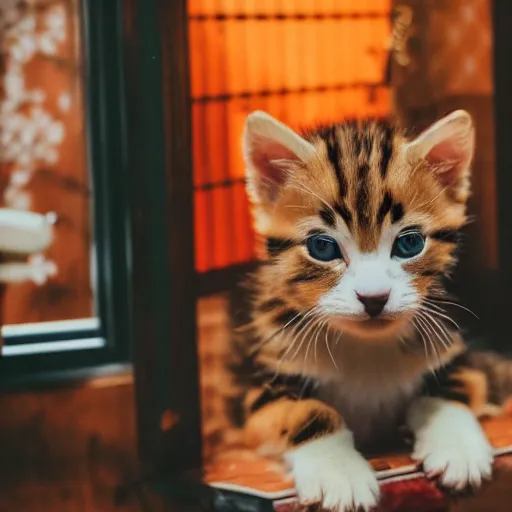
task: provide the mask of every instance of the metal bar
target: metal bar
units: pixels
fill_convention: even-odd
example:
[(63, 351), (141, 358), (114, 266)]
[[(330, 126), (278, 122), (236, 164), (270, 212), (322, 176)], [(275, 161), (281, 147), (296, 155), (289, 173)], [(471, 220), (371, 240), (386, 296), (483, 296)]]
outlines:
[(312, 20), (319, 20), (317, 21), (328, 20), (355, 19), (368, 19), (389, 18), (389, 11), (362, 12), (344, 13), (310, 14), (291, 13), (289, 14), (280, 13), (270, 14), (259, 13), (261, 14), (248, 14), (244, 13), (226, 14), (221, 13), (207, 14), (197, 14), (188, 16), (190, 21), (225, 21), (238, 20), (242, 21), (251, 20), (278, 20), (282, 21), (291, 20), (303, 21)]
[(202, 185), (195, 187), (195, 190), (210, 190), (225, 187), (230, 187), (236, 184), (245, 182), (245, 178), (234, 178), (218, 182), (206, 183)]
[(367, 83), (362, 82), (358, 83), (339, 84), (330, 86), (304, 87), (293, 89), (265, 90), (260, 90), (252, 92), (246, 91), (240, 93), (228, 94), (230, 93), (216, 95), (195, 97), (191, 100), (196, 103), (204, 103), (218, 101), (226, 101), (242, 99), (261, 98), (272, 96), (283, 96), (295, 94), (324, 93), (347, 90), (347, 89), (366, 88), (368, 89), (384, 87), (379, 83)]

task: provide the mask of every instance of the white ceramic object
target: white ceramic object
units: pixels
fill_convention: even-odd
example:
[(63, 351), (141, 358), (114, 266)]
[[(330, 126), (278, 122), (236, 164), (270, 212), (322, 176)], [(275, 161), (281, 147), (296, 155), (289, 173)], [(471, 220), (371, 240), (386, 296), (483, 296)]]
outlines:
[(33, 280), (33, 270), (31, 265), (27, 263), (0, 263), (0, 283), (20, 283), (28, 281)]
[(53, 221), (54, 217), (52, 214), (44, 215), (27, 211), (21, 211), (10, 209), (0, 208), (0, 252), (23, 254), (29, 255), (44, 251), (51, 244), (53, 237)]

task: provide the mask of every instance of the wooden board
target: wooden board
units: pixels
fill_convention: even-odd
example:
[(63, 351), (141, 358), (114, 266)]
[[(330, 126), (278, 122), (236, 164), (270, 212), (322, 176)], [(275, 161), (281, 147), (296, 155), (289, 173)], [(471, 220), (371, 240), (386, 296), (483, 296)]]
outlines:
[[(284, 466), (259, 456), (249, 450), (235, 449), (220, 454), (205, 470), (205, 481), (213, 487), (224, 490), (243, 493), (273, 500), (292, 497), (296, 494), (293, 488), (293, 480), (286, 473)], [(410, 459), (407, 453), (394, 453), (370, 460), (382, 485), (400, 480), (422, 477), (423, 473), (417, 463)], [(495, 450), (497, 457), (512, 453), (512, 416), (502, 416), (483, 421), (483, 426)]]

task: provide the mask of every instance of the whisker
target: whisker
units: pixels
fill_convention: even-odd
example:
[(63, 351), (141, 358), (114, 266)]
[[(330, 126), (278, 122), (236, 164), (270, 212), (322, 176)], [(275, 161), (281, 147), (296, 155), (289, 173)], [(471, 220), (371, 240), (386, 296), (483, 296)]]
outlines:
[(438, 367), (442, 367), (442, 362), (439, 353), (437, 349), (438, 344), (440, 343), (444, 349), (444, 350), (448, 350), (450, 345), (450, 340), (448, 340), (448, 344), (446, 344), (429, 320), (423, 312), (419, 312), (419, 318), (423, 323), (427, 327), (425, 327), (428, 331), (432, 333), (433, 339), (432, 337), (432, 342), (437, 358), (438, 363)]
[(327, 328), (325, 340), (325, 343), (330, 357), (337, 371), (338, 370), (339, 371), (338, 365), (337, 364), (333, 356), (329, 343), (328, 332), (329, 334), (329, 328)]
[(460, 326), (451, 318), (447, 315), (440, 312), (436, 310), (428, 308), (427, 306), (420, 306), (420, 310), (427, 311), (440, 317), (445, 319), (451, 323), (460, 331)]
[[(264, 346), (285, 330), (288, 326), (296, 320), (299, 316), (303, 314), (302, 312), (298, 312), (295, 316), (284, 325), (280, 327), (275, 331), (268, 337), (263, 339), (252, 348), (249, 353), (253, 354), (260, 350)], [(316, 306), (311, 308), (304, 313), (304, 318), (300, 320), (298, 325), (300, 325), (300, 322), (307, 318), (308, 314), (316, 308)]]
[(307, 206), (299, 205), (285, 205), (285, 208), (296, 209), (308, 209), (308, 207)]
[(438, 332), (444, 336), (447, 343), (443, 343), (445, 342), (439, 338), (439, 340), (447, 350), (454, 343), (448, 332), (446, 328), (443, 324), (439, 322), (427, 311), (420, 311), (419, 313), (423, 315), (425, 319), (432, 325), (433, 329), (435, 325), (438, 329)]
[(466, 311), (472, 315), (472, 316), (478, 320), (479, 320), (479, 318), (472, 310), (465, 306), (458, 303), (442, 299), (430, 299), (432, 303), (433, 302), (436, 301), (442, 303), (442, 304), (446, 304), (458, 307)]
[(314, 192), (311, 190), (307, 188), (302, 188), (306, 186), (302, 185), (302, 186), (291, 184), (293, 185), (288, 185), (292, 188), (303, 191), (303, 192), (308, 193), (323, 203), (330, 211), (336, 215), (336, 212), (332, 206)]
[(247, 332), (254, 328), (255, 324), (254, 320), (235, 327), (234, 327), (233, 331), (238, 334), (242, 334)]
[(398, 337), (400, 345), (402, 345), (405, 350), (407, 350), (412, 343), (413, 347), (416, 343), (416, 340), (412, 340), (407, 338), (402, 335), (399, 335)]
[(446, 310), (440, 307), (439, 305), (432, 301), (427, 298), (424, 298), (423, 301), (426, 304), (432, 307), (433, 307), (441, 312), (446, 313)]
[[(293, 338), (290, 344), (287, 348), (284, 354), (279, 358), (277, 362), (276, 369), (273, 379), (274, 380), (279, 376), (282, 363), (284, 362), (288, 353), (292, 350), (296, 343), (297, 339), (295, 334), (299, 328), (310, 316), (316, 314), (317, 307), (315, 306), (306, 312), (304, 316), (293, 329), (292, 334)], [(309, 325), (310, 321), (303, 325), (307, 326)], [(279, 333), (274, 333), (273, 336), (274, 336)], [(277, 332), (282, 332), (282, 328), (281, 330)]]
[(294, 360), (297, 357), (304, 342), (311, 330), (313, 326), (314, 327), (317, 320), (314, 315), (309, 319), (309, 320), (307, 324), (303, 327), (302, 332), (301, 340), (295, 352), (291, 357), (290, 360)]
[[(294, 328), (295, 329), (291, 332), (293, 336), (292, 341), (280, 359), (284, 361), (289, 352), (292, 350), (296, 343), (297, 339), (296, 334), (297, 330), (305, 320), (312, 316), (316, 313), (316, 307), (313, 307), (313, 308), (309, 310)], [(308, 321), (305, 325), (307, 326), (309, 323)], [(302, 328), (306, 327), (304, 326), (304, 324)]]
[(424, 321), (419, 317), (416, 318), (416, 319), (421, 327), (421, 329), (425, 334), (428, 343), (432, 350), (432, 355), (437, 357), (438, 361), (440, 361), (439, 353), (438, 353), (436, 345), (432, 339), (430, 338), (426, 328), (425, 329)]
[(321, 327), (321, 323), (317, 323), (316, 325), (317, 329), (313, 334), (311, 337), (307, 346), (303, 361), (303, 372), (304, 374), (305, 370), (307, 363), (309, 351), (313, 342), (318, 331)]
[(422, 331), (420, 329), (415, 320), (417, 319), (415, 318), (413, 318), (412, 323), (413, 326), (417, 331), (420, 335), (421, 339), (422, 340), (425, 352), (425, 356), (428, 362), (429, 358), (428, 349), (427, 344)]
[(423, 207), (429, 206), (437, 200), (445, 191), (444, 189), (441, 189), (439, 193), (430, 200), (425, 202), (421, 205), (420, 204), (420, 208), (425, 208)]
[(316, 370), (317, 369), (318, 361), (318, 350), (317, 352), (318, 346), (318, 338), (320, 333), (322, 329), (322, 325), (321, 325), (316, 334), (314, 343), (313, 347), (314, 349), (315, 369)]
[(418, 311), (429, 324), (432, 328), (436, 330), (437, 336), (437, 341), (441, 343), (446, 350), (452, 345), (452, 340), (445, 326), (442, 321), (437, 319), (433, 316), (431, 311), (427, 310)]
[(312, 379), (310, 376), (306, 376), (304, 380), (304, 383), (301, 390), (299, 394), (299, 399), (302, 399)]

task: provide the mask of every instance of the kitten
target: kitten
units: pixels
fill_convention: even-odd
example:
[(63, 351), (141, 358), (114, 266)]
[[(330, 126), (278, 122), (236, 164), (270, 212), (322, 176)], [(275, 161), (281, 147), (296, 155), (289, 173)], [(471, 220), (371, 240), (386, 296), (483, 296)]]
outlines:
[(408, 140), (390, 123), (371, 120), (350, 122), (324, 127), (301, 136), (265, 113), (256, 111), (247, 118), (243, 142), (248, 188), (257, 233), (265, 239), (268, 257), (251, 279), (250, 290), (252, 296), (250, 324), (236, 331), (237, 383), (245, 389), (242, 410), (246, 443), (264, 454), (283, 458), (289, 463), (301, 502), (340, 512), (359, 508), (367, 510), (378, 503), (379, 489), (374, 472), (361, 453), (388, 442), (404, 424), (414, 436), (413, 458), (421, 462), (428, 475), (439, 476), (440, 485), (456, 490), (477, 486), (492, 474), (492, 450), (472, 410), (484, 404), (481, 374), (467, 366), (467, 353), (461, 336), (443, 307), (443, 278), (454, 266), (459, 231), (466, 221), (466, 204), (470, 191), (470, 167), (474, 146), (474, 129), (470, 115), (459, 110), (441, 119), (413, 140)]

